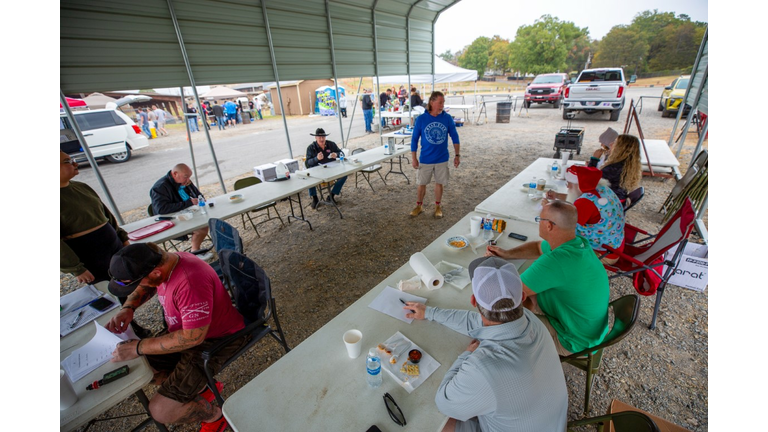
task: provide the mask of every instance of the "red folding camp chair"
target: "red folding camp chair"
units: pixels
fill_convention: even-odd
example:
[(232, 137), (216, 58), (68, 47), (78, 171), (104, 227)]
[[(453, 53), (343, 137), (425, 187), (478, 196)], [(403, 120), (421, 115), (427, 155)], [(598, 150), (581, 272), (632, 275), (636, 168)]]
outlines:
[[(664, 289), (669, 279), (674, 273), (677, 268), (689, 236), (694, 226), (695, 214), (690, 198), (686, 198), (684, 204), (656, 235), (651, 235), (647, 232), (631, 225), (625, 223), (625, 246), (623, 251), (618, 251), (606, 245), (602, 246), (607, 250), (620, 256), (618, 261), (612, 265), (605, 265), (606, 269), (615, 273), (610, 279), (622, 276), (633, 278), (633, 283), (639, 294), (648, 296), (656, 294), (656, 298), (652, 321), (649, 328), (654, 329)], [(665, 260), (664, 253), (677, 245), (680, 245), (671, 259)], [(636, 238), (639, 233), (648, 237), (640, 239)], [(662, 269), (666, 264), (667, 270)]]

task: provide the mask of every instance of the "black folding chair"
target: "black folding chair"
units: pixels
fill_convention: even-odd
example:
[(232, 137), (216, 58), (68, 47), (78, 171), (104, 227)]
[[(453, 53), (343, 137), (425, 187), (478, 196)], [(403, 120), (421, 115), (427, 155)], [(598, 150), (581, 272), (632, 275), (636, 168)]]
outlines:
[[(281, 344), (287, 354), (290, 350), (278, 320), (275, 300), (272, 294), (270, 280), (262, 268), (249, 258), (242, 254), (232, 250), (225, 249), (220, 252), (219, 257), (222, 270), (232, 284), (235, 306), (244, 318), (246, 324), (245, 328), (223, 339), (202, 354), (208, 386), (212, 391), (221, 406), (224, 402), (216, 387), (213, 372), (208, 364), (210, 360), (217, 352), (245, 335), (250, 335), (249, 342), (225, 362), (221, 369), (222, 370), (246, 352), (262, 338), (269, 335)], [(274, 329), (267, 323), (271, 317), (274, 321)]]
[(644, 196), (644, 187), (638, 187), (638, 188), (629, 193), (628, 194), (624, 204), (624, 210), (625, 214), (630, 209), (636, 205)]
[(212, 239), (215, 251), (219, 256), (219, 260), (209, 263), (214, 269), (221, 280), (230, 292), (234, 298), (232, 287), (228, 278), (222, 270), (220, 259), (220, 252), (227, 249), (242, 253), (244, 249), (242, 240), (237, 229), (228, 223), (218, 218), (210, 218), (208, 223), (209, 227), (209, 234)]

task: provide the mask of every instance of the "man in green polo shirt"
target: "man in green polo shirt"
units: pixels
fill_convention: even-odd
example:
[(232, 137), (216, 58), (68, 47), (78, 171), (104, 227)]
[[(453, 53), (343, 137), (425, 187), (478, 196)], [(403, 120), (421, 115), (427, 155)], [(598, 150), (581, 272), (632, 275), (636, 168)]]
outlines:
[(528, 242), (513, 249), (505, 250), (492, 245), (487, 248), (486, 256), (498, 256), (505, 259), (531, 259), (535, 260), (521, 276), (525, 297), (524, 306), (536, 313), (552, 334), (559, 355), (568, 355), (599, 344), (608, 332), (608, 322), (609, 284), (606, 271), (586, 239), (576, 235), (577, 211), (573, 205), (563, 201), (556, 200), (545, 204), (539, 218), (539, 235), (544, 241)]

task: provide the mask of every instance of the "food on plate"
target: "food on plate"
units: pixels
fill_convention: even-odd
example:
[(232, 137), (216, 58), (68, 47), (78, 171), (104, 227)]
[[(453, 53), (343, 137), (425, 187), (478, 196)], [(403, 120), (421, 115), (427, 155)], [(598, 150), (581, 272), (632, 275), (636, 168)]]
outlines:
[(450, 244), (450, 245), (458, 248), (462, 248), (466, 246), (466, 242), (465, 242), (461, 240), (455, 240), (448, 243)]
[(383, 344), (378, 344), (377, 349), (391, 356), (392, 352), (388, 347)]
[(400, 370), (400, 372), (406, 375), (411, 376), (419, 376), (419, 366), (415, 364), (404, 363)]
[(416, 364), (420, 361), (422, 357), (422, 353), (418, 350), (414, 349), (409, 352), (409, 359), (412, 363)]
[(397, 356), (392, 356), (390, 359), (390, 364), (394, 364), (393, 365), (397, 363)]

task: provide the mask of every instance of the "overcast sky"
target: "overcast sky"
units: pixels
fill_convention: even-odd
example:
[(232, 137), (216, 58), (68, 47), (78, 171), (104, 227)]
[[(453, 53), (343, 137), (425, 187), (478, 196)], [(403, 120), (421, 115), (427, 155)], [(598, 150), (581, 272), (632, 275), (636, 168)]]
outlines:
[(671, 12), (689, 15), (693, 21), (708, 22), (708, 0), (641, 0), (637, 2), (624, 1), (586, 0), (548, 0), (528, 2), (509, 0), (462, 0), (442, 14), (436, 23), (435, 40), (435, 53), (439, 54), (448, 50), (455, 52), (472, 43), (474, 39), (481, 36), (492, 37), (497, 34), (506, 39), (513, 40), (519, 27), (525, 25), (532, 25), (536, 19), (547, 13), (564, 21), (569, 21), (581, 28), (587, 27), (592, 39), (600, 39), (608, 33), (613, 26), (623, 24), (629, 25), (637, 13), (647, 10), (658, 9), (659, 12)]

